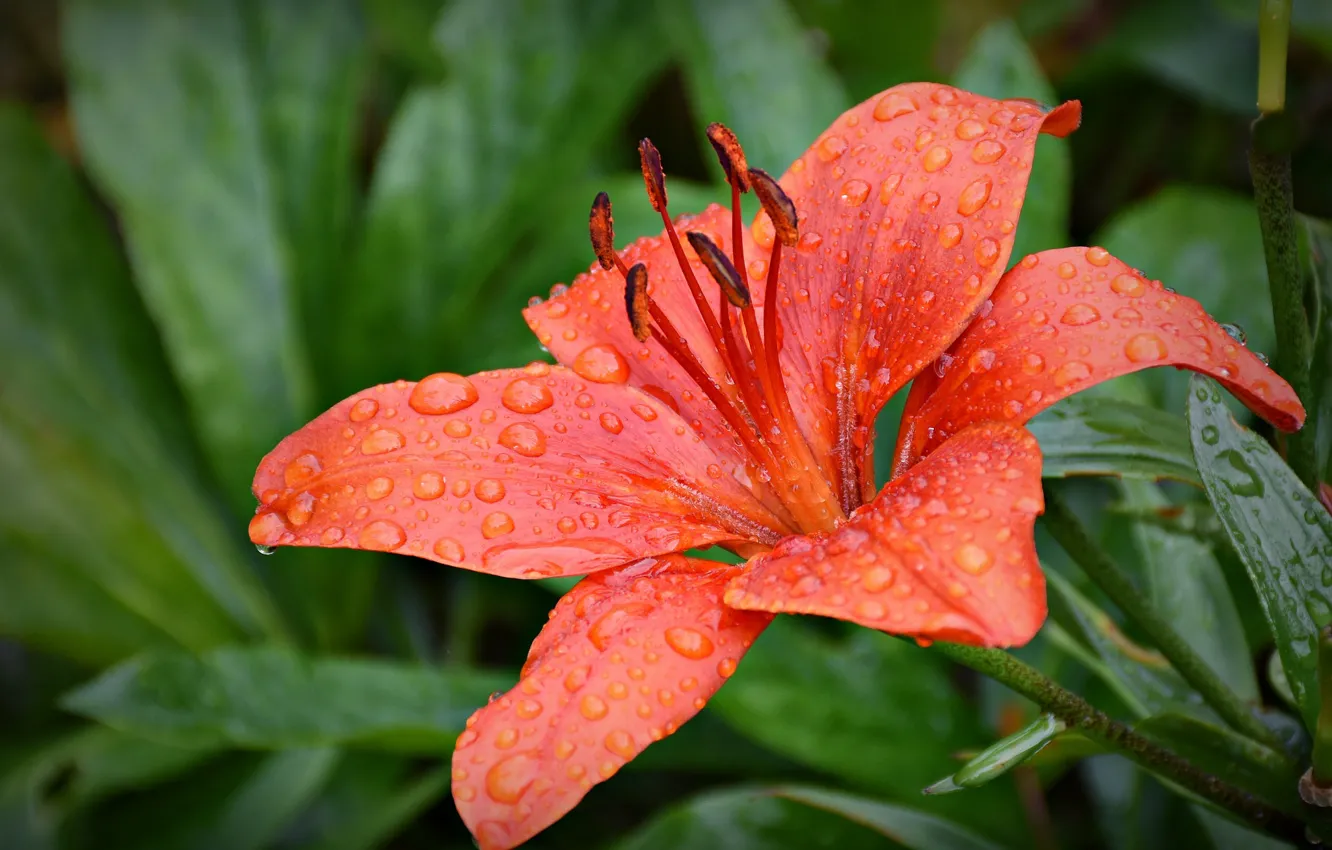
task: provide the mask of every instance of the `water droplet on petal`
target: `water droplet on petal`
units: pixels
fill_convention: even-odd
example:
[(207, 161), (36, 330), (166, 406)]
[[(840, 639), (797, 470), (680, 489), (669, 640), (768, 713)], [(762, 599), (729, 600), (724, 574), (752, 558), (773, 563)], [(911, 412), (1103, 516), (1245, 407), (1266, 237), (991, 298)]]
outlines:
[(1088, 379), (1093, 374), (1090, 366), (1080, 361), (1069, 361), (1059, 366), (1053, 374), (1055, 386), (1061, 388), (1076, 382)]
[(503, 499), (506, 494), (506, 489), (504, 485), (501, 481), (494, 479), (483, 479), (476, 483), (474, 490), (475, 497), (486, 503), (495, 503)]
[(587, 694), (580, 700), (579, 711), (585, 719), (594, 721), (604, 718), (610, 709), (606, 702), (599, 697), (593, 694)]
[(967, 119), (960, 122), (956, 127), (955, 134), (959, 140), (970, 141), (984, 135), (986, 131), (984, 124), (974, 119)]
[(277, 550), (277, 546), (259, 544), (255, 544), (255, 548), (258, 553), (262, 555), (267, 556), (274, 554)]
[(857, 179), (853, 179), (845, 182), (841, 188), (840, 200), (849, 206), (858, 206), (866, 200), (870, 192), (870, 187), (867, 182)]
[(489, 513), (481, 523), (481, 534), (487, 539), (492, 539), (510, 533), (514, 530), (514, 522), (510, 515), (501, 511)]
[(936, 145), (928, 150), (924, 155), (922, 159), (922, 166), (925, 171), (931, 173), (936, 172), (946, 167), (951, 160), (952, 156), (952, 151), (948, 147), (941, 145)]
[(413, 495), (422, 500), (434, 500), (443, 495), (445, 487), (445, 479), (440, 473), (433, 471), (428, 471), (421, 474), (413, 483)]
[(382, 429), (369, 433), (362, 442), (360, 449), (362, 454), (370, 456), (383, 454), (403, 448), (406, 444), (404, 436), (395, 429)]
[(306, 453), (295, 458), (288, 463), (284, 469), (284, 482), (288, 488), (295, 488), (315, 477), (322, 469), (322, 465), (317, 456), (311, 453)]
[(982, 164), (992, 163), (998, 160), (1006, 151), (1005, 145), (992, 140), (982, 140), (976, 144), (972, 151), (971, 156), (974, 162)]
[(1160, 361), (1167, 358), (1167, 349), (1163, 340), (1154, 333), (1142, 333), (1131, 337), (1125, 345), (1125, 354), (1130, 361), (1139, 363)]
[(963, 228), (958, 223), (949, 223), (940, 228), (939, 235), (939, 243), (941, 247), (948, 248), (952, 248), (959, 244), (963, 236)]
[(1222, 323), (1221, 327), (1233, 340), (1243, 346), (1247, 346), (1247, 338), (1245, 333), (1242, 328), (1237, 325), (1229, 323)]
[(1092, 247), (1087, 249), (1085, 256), (1088, 262), (1095, 266), (1104, 267), (1109, 263), (1110, 255), (1106, 249), (1099, 247)]
[(600, 425), (603, 429), (612, 434), (620, 434), (623, 430), (623, 423), (617, 415), (608, 411), (602, 413), (599, 418)]
[(360, 398), (351, 407), (348, 414), (348, 418), (354, 422), (364, 422), (374, 417), (379, 412), (379, 404), (374, 398)]
[(882, 97), (876, 104), (872, 114), (874, 119), (878, 121), (887, 121), (915, 111), (918, 106), (908, 97), (899, 93), (890, 92)]
[(512, 380), (503, 390), (501, 400), (506, 408), (517, 413), (532, 414), (548, 409), (554, 404), (553, 394), (543, 381), (525, 378)]
[(420, 380), (413, 389), (408, 401), (409, 406), (418, 413), (429, 415), (436, 415), (452, 413), (465, 409), (477, 401), (478, 395), (476, 388), (466, 377), (452, 373), (437, 373)]
[(1111, 289), (1118, 294), (1133, 298), (1142, 297), (1146, 291), (1146, 284), (1142, 279), (1134, 275), (1126, 273), (1115, 276), (1110, 283)]
[(978, 241), (975, 248), (975, 258), (978, 264), (985, 267), (991, 266), (998, 260), (1000, 253), (1000, 246), (994, 239), (987, 237)]
[(382, 499), (390, 495), (394, 486), (393, 480), (387, 477), (381, 476), (373, 479), (366, 485), (366, 495), (370, 500), (375, 501)]
[(665, 630), (665, 639), (668, 645), (679, 654), (690, 659), (699, 660), (710, 656), (714, 650), (713, 642), (704, 634), (694, 629), (685, 627), (672, 627)]
[(629, 380), (629, 367), (621, 353), (611, 344), (597, 344), (587, 348), (578, 354), (572, 365), (573, 370), (583, 378), (596, 383), (622, 384)]
[(965, 216), (969, 216), (982, 209), (989, 199), (992, 187), (992, 181), (987, 177), (983, 177), (969, 184), (960, 194), (957, 209), (959, 213)]
[(971, 575), (980, 575), (993, 565), (993, 557), (989, 551), (973, 543), (965, 543), (954, 552), (953, 558), (958, 567)]
[(611, 752), (627, 760), (633, 758), (636, 753), (632, 736), (623, 730), (614, 730), (604, 738), (604, 746)]
[(1075, 303), (1065, 310), (1060, 320), (1064, 324), (1074, 326), (1082, 326), (1101, 319), (1100, 313), (1095, 307), (1084, 303)]
[(486, 774), (485, 783), (486, 792), (495, 802), (503, 804), (516, 804), (526, 792), (528, 788), (536, 778), (539, 770), (539, 761), (527, 752), (520, 752), (505, 758), (495, 763)]
[(546, 436), (537, 426), (526, 422), (518, 422), (506, 426), (501, 432), (497, 441), (503, 446), (521, 455), (531, 458), (542, 456), (546, 452), (547, 446)]
[(392, 551), (401, 547), (406, 541), (406, 535), (403, 529), (394, 522), (386, 520), (375, 520), (366, 525), (360, 532), (358, 538), (358, 544), (363, 549), (375, 551)]

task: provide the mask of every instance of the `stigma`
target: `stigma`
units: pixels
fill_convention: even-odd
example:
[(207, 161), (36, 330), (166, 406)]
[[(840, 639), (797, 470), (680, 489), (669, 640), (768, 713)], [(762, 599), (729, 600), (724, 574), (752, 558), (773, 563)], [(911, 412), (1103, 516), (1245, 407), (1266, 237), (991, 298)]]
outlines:
[[(598, 262), (606, 270), (616, 269), (625, 279), (625, 316), (636, 340), (654, 339), (712, 404), (744, 448), (760, 476), (751, 485), (792, 533), (811, 533), (832, 530), (846, 517), (828, 473), (819, 465), (795, 419), (780, 365), (782, 338), (777, 291), (783, 249), (794, 247), (798, 239), (798, 214), (792, 201), (768, 172), (749, 167), (735, 134), (718, 123), (707, 130), (731, 190), (731, 254), (726, 253), (708, 234), (687, 231), (685, 239), (720, 290), (715, 304), (708, 301), (669, 213), (665, 177), (658, 149), (646, 138), (638, 145), (644, 183), (652, 207), (661, 217), (678, 269), (705, 330), (701, 337), (686, 338), (650, 296), (648, 282), (654, 271), (640, 262), (628, 267), (615, 249), (611, 201), (604, 191), (595, 197), (589, 218), (590, 237)], [(745, 267), (741, 194), (753, 190), (772, 222), (776, 233), (766, 265), (762, 320), (739, 270)], [(707, 346), (714, 352), (723, 374), (710, 373), (692, 346)]]

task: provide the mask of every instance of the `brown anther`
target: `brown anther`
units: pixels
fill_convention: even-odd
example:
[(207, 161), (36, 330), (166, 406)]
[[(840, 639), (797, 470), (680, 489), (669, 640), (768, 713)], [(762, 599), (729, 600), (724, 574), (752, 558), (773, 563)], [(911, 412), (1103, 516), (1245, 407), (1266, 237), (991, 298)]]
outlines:
[(750, 168), (747, 173), (753, 189), (772, 222), (778, 238), (785, 247), (794, 247), (798, 240), (798, 216), (796, 207), (775, 179), (762, 169)]
[(647, 192), (653, 207), (659, 213), (664, 213), (667, 207), (667, 196), (664, 173), (662, 167), (660, 153), (650, 140), (644, 139), (640, 141), (639, 148), (642, 172)]
[(688, 241), (698, 255), (701, 261), (721, 288), (727, 299), (733, 306), (743, 309), (751, 304), (751, 296), (732, 262), (708, 236), (700, 232), (692, 231), (686, 234)]
[(608, 195), (605, 191), (597, 193), (591, 208), (589, 219), (589, 230), (591, 242), (598, 261), (603, 269), (610, 270), (615, 264), (614, 233), (611, 203)]
[(650, 298), (647, 291), (648, 281), (647, 267), (642, 263), (637, 263), (629, 269), (626, 275), (625, 300), (627, 313), (634, 337), (640, 342), (646, 341), (650, 334)]
[(727, 183), (737, 188), (743, 193), (750, 190), (749, 171), (743, 150), (735, 134), (725, 124), (713, 123), (707, 127), (707, 136), (714, 149), (725, 174)]

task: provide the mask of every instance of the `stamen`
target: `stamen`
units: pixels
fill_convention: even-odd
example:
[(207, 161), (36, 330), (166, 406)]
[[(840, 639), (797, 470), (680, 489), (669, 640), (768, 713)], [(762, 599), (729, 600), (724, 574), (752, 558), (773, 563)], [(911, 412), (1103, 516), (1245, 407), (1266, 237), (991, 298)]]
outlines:
[(633, 334), (636, 340), (640, 342), (646, 341), (650, 334), (649, 319), (652, 305), (647, 289), (648, 278), (646, 266), (642, 263), (637, 263), (625, 273), (626, 286), (625, 291), (626, 309)]
[(737, 138), (733, 132), (723, 124), (714, 123), (707, 126), (707, 136), (714, 149), (725, 174), (728, 184), (739, 189), (742, 194), (750, 190), (747, 161)]
[(598, 261), (603, 269), (608, 270), (615, 266), (619, 266), (622, 273), (626, 273), (623, 264), (614, 248), (614, 230), (611, 204), (608, 194), (604, 191), (598, 193), (594, 200), (589, 217), (589, 228), (590, 238)]
[(764, 209), (768, 214), (774, 225), (777, 237), (786, 247), (795, 247), (798, 241), (797, 212), (794, 204), (777, 182), (765, 171), (752, 167), (748, 172), (751, 184)]
[(650, 201), (655, 211), (665, 215), (667, 206), (667, 196), (664, 173), (661, 162), (660, 153), (650, 140), (644, 139), (639, 143), (640, 158), (643, 177)]
[(751, 305), (750, 294), (733, 264), (707, 235), (697, 231), (689, 231), (686, 235), (691, 245), (713, 278), (721, 288), (727, 299), (734, 306), (742, 309)]

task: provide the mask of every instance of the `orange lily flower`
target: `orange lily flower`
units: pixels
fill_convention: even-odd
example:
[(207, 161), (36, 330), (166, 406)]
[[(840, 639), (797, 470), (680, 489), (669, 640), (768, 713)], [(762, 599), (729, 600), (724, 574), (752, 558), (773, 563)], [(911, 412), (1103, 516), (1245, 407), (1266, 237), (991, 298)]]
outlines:
[[(1022, 423), (1071, 392), (1144, 367), (1169, 364), (1211, 374), (1277, 428), (1300, 428), (1305, 413), (1292, 389), (1189, 300), (1151, 281), (1099, 248), (1066, 248), (1029, 256), (1005, 273), (1039, 132), (1067, 135), (1081, 120), (1077, 101), (1049, 110), (1026, 100), (997, 101), (937, 84), (895, 86), (843, 114), (778, 181), (747, 165), (735, 136), (718, 124), (708, 129), (732, 189), (732, 205), (671, 221), (659, 156), (648, 141), (641, 146), (645, 183), (665, 234), (614, 250), (609, 201), (600, 195), (590, 217), (598, 265), (524, 314), (559, 363), (464, 376), (446, 373), (371, 388), (340, 403), (288, 438), (261, 462), (253, 488), (262, 504), (249, 528), (256, 545), (336, 546), (398, 552), (497, 575), (525, 578), (590, 574), (559, 601), (532, 648), (517, 687), (477, 711), (456, 743), (453, 796), (465, 822), (486, 850), (517, 846), (562, 816), (593, 786), (702, 709), (776, 612), (828, 615), (891, 633), (993, 646), (1019, 645), (1031, 639), (1046, 617), (1045, 588), (1033, 541), (1033, 520), (1043, 510), (1039, 448)], [(876, 489), (871, 459), (875, 416), (890, 397), (914, 378), (892, 480)], [(737, 567), (680, 554), (713, 544), (749, 559)], [(765, 207), (749, 228), (739, 218), (739, 195), (753, 187)]]

